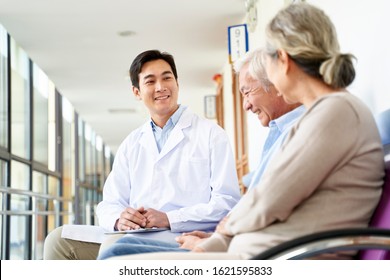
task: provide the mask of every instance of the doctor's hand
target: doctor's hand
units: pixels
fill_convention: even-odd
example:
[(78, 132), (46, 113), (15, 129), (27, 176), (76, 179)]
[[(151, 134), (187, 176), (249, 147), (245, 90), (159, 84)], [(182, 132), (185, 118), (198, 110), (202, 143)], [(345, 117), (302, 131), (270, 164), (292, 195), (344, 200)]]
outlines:
[(147, 219), (146, 227), (165, 227), (170, 228), (170, 224), (167, 216), (165, 212), (163, 212), (156, 210), (152, 208), (148, 208), (143, 212), (143, 216)]
[(143, 215), (144, 211), (145, 211), (143, 207), (136, 209), (129, 207), (127, 207), (121, 214), (115, 225), (115, 228), (120, 231), (125, 230), (138, 229), (142, 227), (145, 227), (147, 223), (147, 218)]

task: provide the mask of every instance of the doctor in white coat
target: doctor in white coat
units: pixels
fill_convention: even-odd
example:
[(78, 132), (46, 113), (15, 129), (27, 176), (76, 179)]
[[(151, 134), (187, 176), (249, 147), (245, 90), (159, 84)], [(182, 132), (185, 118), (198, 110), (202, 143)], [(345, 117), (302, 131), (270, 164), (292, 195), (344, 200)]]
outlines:
[[(103, 191), (103, 199), (97, 207), (99, 225), (110, 231), (157, 227), (168, 227), (172, 233), (178, 233), (196, 230), (213, 230), (217, 224), (232, 208), (240, 198), (234, 158), (226, 132), (216, 124), (191, 112), (189, 108), (178, 104), (178, 96), (179, 88), (175, 63), (172, 55), (155, 50), (140, 53), (134, 60), (130, 68), (130, 74), (133, 92), (137, 99), (141, 100), (149, 111), (151, 119), (142, 126), (130, 133), (120, 146), (116, 154), (112, 170), (105, 183)], [(100, 244), (63, 239), (59, 240), (58, 233), (54, 243), (48, 236), (45, 243), (45, 259), (96, 259)]]

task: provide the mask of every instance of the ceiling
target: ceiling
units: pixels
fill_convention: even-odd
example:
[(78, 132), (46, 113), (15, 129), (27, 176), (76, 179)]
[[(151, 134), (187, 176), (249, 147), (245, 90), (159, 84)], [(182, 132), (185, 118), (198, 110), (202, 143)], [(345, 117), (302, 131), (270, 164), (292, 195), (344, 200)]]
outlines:
[[(62, 95), (69, 100), (82, 119), (88, 123), (92, 128), (114, 152), (129, 132), (144, 122), (148, 115), (141, 103), (134, 98), (128, 76), (128, 69), (134, 57), (141, 52), (148, 49), (158, 49), (169, 52), (174, 55), (178, 70), (180, 90), (179, 102), (190, 106), (196, 113), (203, 114), (203, 96), (214, 93), (215, 85), (212, 79), (213, 75), (221, 71), (228, 58), (227, 26), (241, 24), (245, 17), (245, 0), (142, 0), (0, 0), (0, 22), (29, 56), (48, 76)], [(131, 36), (120, 36), (121, 33), (130, 33)]]

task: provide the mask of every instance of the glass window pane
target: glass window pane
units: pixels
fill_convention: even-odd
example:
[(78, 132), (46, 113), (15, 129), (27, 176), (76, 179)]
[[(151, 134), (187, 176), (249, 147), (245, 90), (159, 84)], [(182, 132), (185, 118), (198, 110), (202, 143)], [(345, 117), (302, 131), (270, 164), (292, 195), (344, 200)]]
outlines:
[(92, 186), (96, 186), (96, 182), (95, 173), (96, 172), (95, 163), (96, 154), (95, 145), (96, 136), (94, 132), (88, 124), (86, 124), (85, 127), (85, 139), (86, 163), (85, 167), (86, 167), (85, 171), (86, 177), (86, 182)]
[[(33, 220), (32, 243), (32, 259), (35, 260), (42, 260), (43, 258), (43, 250), (45, 238), (47, 234), (47, 225), (46, 215), (39, 215), (39, 214), (33, 216)], [(39, 198), (37, 203), (39, 208), (44, 207), (42, 206), (46, 204), (46, 200), (40, 199)], [(39, 209), (39, 211), (44, 211), (40, 209)]]
[(42, 194), (46, 194), (47, 192), (47, 178), (46, 174), (40, 173), (42, 172), (33, 171), (33, 182), (32, 187), (33, 192)]
[[(7, 181), (7, 172), (8, 164), (6, 161), (0, 160), (0, 186), (3, 187), (8, 186)], [(6, 221), (2, 219), (4, 215), (0, 215), (0, 259), (5, 259), (5, 256), (3, 256), (4, 251), (3, 248), (3, 244), (2, 240), (4, 240), (5, 233), (6, 232), (2, 230), (6, 228), (3, 228), (3, 223)], [(5, 211), (6, 209), (6, 204), (5, 200), (7, 196), (2, 194), (4, 193), (0, 193), (0, 210)]]
[(0, 146), (8, 148), (8, 71), (7, 64), (8, 54), (7, 33), (1, 24), (0, 26)]
[(48, 183), (48, 194), (55, 197), (59, 197), (60, 195), (60, 185), (59, 178), (53, 177), (54, 176), (49, 176)]
[[(53, 231), (56, 227), (60, 226), (59, 211), (60, 213), (60, 204), (58, 200), (49, 200), (48, 205), (48, 211), (51, 212), (55, 212), (55, 214), (49, 214), (48, 219), (48, 224), (47, 228), (48, 232)], [(48, 185), (48, 194), (55, 197), (59, 197), (60, 191), (60, 181), (57, 177), (49, 176)], [(63, 222), (65, 223), (69, 223), (67, 220)], [(64, 211), (66, 211), (65, 207), (64, 206)]]
[(74, 123), (73, 112), (74, 114), (73, 108), (69, 102), (63, 97), (63, 105), (62, 109), (63, 115), (63, 120), (62, 124), (63, 130), (63, 185), (64, 189), (70, 193), (63, 196), (70, 197), (74, 192), (74, 168), (75, 164), (74, 147)]
[(104, 181), (107, 178), (111, 170), (111, 151), (109, 147), (107, 146), (104, 147), (105, 157), (105, 162), (104, 166), (105, 168)]
[(11, 93), (12, 97), (11, 106), (12, 121), (11, 126), (12, 146), (12, 153), (23, 158), (30, 159), (30, 109), (29, 66), (29, 59), (27, 55), (16, 43), (12, 38), (11, 41), (11, 67), (12, 71), (11, 80)]
[(79, 157), (79, 178), (78, 178), (80, 182), (85, 182), (85, 160), (86, 156), (85, 147), (84, 126), (84, 122), (80, 119), (78, 119), (78, 137)]
[[(12, 260), (27, 259), (28, 257), (29, 240), (28, 235), (28, 216), (22, 215), (11, 215), (10, 220), (10, 259)], [(29, 172), (29, 167), (26, 165), (18, 162), (12, 161), (11, 164), (11, 186), (20, 189), (28, 189), (24, 186), (28, 186), (29, 178), (28, 176)], [(11, 194), (11, 211), (17, 212), (29, 210), (29, 197), (24, 195)]]
[(97, 136), (96, 139), (96, 178), (97, 180), (96, 185), (99, 189), (103, 189), (104, 180), (103, 161), (104, 161), (103, 146), (102, 138), (99, 136)]
[(86, 189), (81, 187), (80, 189), (79, 187), (79, 208), (80, 212), (78, 213), (79, 215), (80, 220), (81, 224), (86, 224), (86, 215), (87, 199), (87, 191)]
[[(74, 110), (70, 102), (66, 99), (62, 97), (62, 105), (63, 123), (62, 122), (63, 131), (63, 190), (62, 194), (63, 198), (70, 199), (74, 198), (75, 192), (75, 155), (74, 148), (75, 150), (74, 139), (75, 135), (74, 126)], [(63, 206), (64, 211), (71, 211), (72, 204), (66, 203)], [(73, 223), (69, 221), (70, 217), (64, 217), (64, 221), (68, 223)]]
[[(29, 246), (28, 239), (28, 216), (20, 215), (12, 215), (10, 219), (10, 259), (28, 259), (28, 250)], [(11, 187), (24, 190), (29, 190), (29, 166), (19, 162), (13, 161), (11, 163)], [(19, 212), (22, 211), (27, 211), (29, 206), (29, 197), (24, 195), (12, 194), (11, 197), (11, 211)]]
[[(11, 223), (10, 232), (10, 260), (19, 260), (28, 259), (28, 246), (29, 248), (28, 239), (28, 232), (27, 228), (28, 218), (27, 216), (15, 216), (10, 216), (10, 225)], [(24, 203), (23, 198), (15, 198), (14, 205), (17, 210), (19, 206), (24, 208)]]
[(34, 160), (38, 161), (48, 167), (48, 107), (49, 85), (49, 80), (45, 73), (35, 64), (33, 66), (33, 128), (34, 126), (33, 134), (33, 138)]
[(56, 162), (57, 162), (57, 145), (56, 122), (56, 96), (55, 85), (50, 81), (49, 80), (48, 101), (49, 105), (48, 114), (48, 156), (49, 160), (48, 165), (49, 170), (54, 171), (58, 171), (60, 170), (56, 170), (57, 166)]
[(29, 176), (30, 170), (29, 166), (25, 164), (15, 161), (11, 161), (11, 187), (17, 189), (25, 190), (29, 190), (30, 180)]
[(0, 187), (4, 187), (8, 186), (7, 181), (7, 173), (8, 163), (6, 161), (0, 160)]
[[(44, 241), (46, 234), (46, 214), (39, 214), (45, 212), (47, 208), (47, 199), (36, 197), (32, 197), (32, 210), (36, 213), (33, 217), (32, 222), (32, 259), (43, 259), (43, 247)], [(47, 194), (47, 175), (33, 170), (33, 192), (43, 194)]]

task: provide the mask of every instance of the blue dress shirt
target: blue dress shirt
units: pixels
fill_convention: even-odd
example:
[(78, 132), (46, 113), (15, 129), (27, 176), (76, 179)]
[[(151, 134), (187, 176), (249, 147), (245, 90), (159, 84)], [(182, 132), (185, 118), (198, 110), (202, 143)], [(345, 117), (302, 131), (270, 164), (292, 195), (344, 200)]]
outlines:
[(186, 108), (186, 106), (179, 105), (179, 107), (175, 112), (168, 120), (166, 124), (165, 124), (163, 128), (161, 128), (154, 123), (151, 119), (151, 124), (153, 132), (156, 142), (159, 153), (160, 152), (167, 140), (171, 132), (179, 120), (183, 112)]
[(297, 120), (302, 116), (305, 111), (305, 107), (302, 105), (289, 112), (274, 120), (270, 120), (269, 126), (270, 130), (266, 140), (264, 144), (260, 162), (258, 167), (253, 173), (250, 184), (248, 190), (252, 188), (257, 185), (260, 181), (263, 174), (270, 160), (275, 152), (279, 150), (285, 138), (288, 134), (290, 130)]

